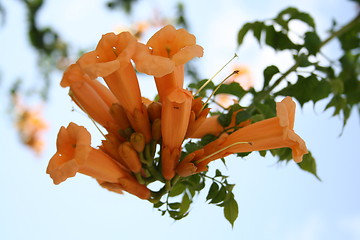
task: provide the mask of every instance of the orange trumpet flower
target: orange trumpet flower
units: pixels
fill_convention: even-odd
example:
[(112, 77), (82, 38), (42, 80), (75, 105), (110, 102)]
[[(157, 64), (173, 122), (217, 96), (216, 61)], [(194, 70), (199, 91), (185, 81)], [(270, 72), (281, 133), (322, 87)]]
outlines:
[(295, 104), (290, 97), (287, 97), (277, 104), (277, 116), (275, 117), (251, 124), (236, 131), (229, 135), (224, 134), (218, 139), (210, 143), (200, 150), (196, 151), (181, 162), (177, 168), (177, 173), (182, 176), (187, 176), (199, 172), (207, 170), (208, 163), (216, 159), (222, 158), (234, 153), (257, 151), (288, 147), (292, 149), (293, 158), (295, 162), (302, 162), (302, 156), (308, 152), (304, 141), (293, 130), (294, 124)]
[(181, 146), (185, 136), (188, 127), (190, 115), (192, 100), (192, 95), (189, 91), (182, 89), (175, 89), (163, 100), (162, 109), (161, 127), (162, 137), (162, 172), (165, 179), (169, 180), (175, 176), (175, 168), (178, 162), (180, 156), (181, 150)]
[(112, 126), (117, 125), (110, 113), (110, 107), (112, 103), (118, 102), (111, 92), (104, 86), (96, 80), (92, 80), (86, 75), (82, 71), (80, 67), (76, 64), (72, 64), (65, 72), (61, 82), (61, 87), (70, 87), (70, 95), (74, 102), (86, 113), (94, 120), (106, 128), (110, 128)]
[(93, 177), (102, 182), (112, 183), (118, 185), (121, 189), (133, 194), (143, 199), (148, 199), (150, 196), (150, 191), (143, 185), (137, 182), (135, 178), (132, 177), (126, 169), (102, 151), (91, 147), (90, 145), (91, 137), (88, 131), (83, 127), (79, 126), (74, 123), (70, 123), (67, 128), (62, 127), (59, 132), (57, 140), (57, 151), (51, 159), (47, 168), (47, 172), (53, 180), (54, 184), (58, 184), (66, 180), (67, 178), (75, 176), (77, 172)]
[(96, 48), (96, 50), (85, 54), (79, 59), (79, 63), (82, 69), (91, 77), (103, 77), (106, 83), (119, 102), (121, 106), (123, 106), (130, 122), (135, 131), (143, 134), (148, 143), (151, 139), (151, 130), (146, 108), (143, 104), (138, 81), (135, 70), (130, 61), (136, 51), (137, 41), (129, 32), (123, 32), (117, 35), (110, 33), (103, 35)]
[[(136, 63), (138, 70), (148, 74), (154, 75), (158, 92), (159, 93), (160, 101), (175, 88), (183, 88), (184, 76), (184, 64), (195, 57), (203, 57), (203, 48), (196, 44), (196, 37), (188, 32), (184, 29), (180, 29), (176, 30), (173, 26), (167, 25), (152, 36), (149, 40), (146, 45), (152, 49), (150, 51), (153, 56), (158, 56), (158, 59), (166, 63), (162, 69), (159, 69), (158, 65), (154, 62), (154, 64), (146, 64), (151, 61), (140, 61)], [(171, 64), (164, 59), (171, 60), (172, 64)], [(148, 52), (143, 51), (143, 55)], [(151, 59), (150, 57), (145, 59)]]

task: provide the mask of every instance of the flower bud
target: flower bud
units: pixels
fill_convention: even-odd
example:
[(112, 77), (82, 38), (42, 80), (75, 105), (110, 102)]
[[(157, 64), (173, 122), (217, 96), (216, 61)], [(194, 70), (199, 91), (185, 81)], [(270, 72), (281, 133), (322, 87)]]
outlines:
[(159, 102), (152, 102), (148, 107), (148, 109), (147, 107), (149, 117), (151, 122), (152, 122), (156, 119), (161, 119), (162, 104)]
[(161, 120), (158, 118), (154, 120), (152, 124), (152, 137), (155, 141), (159, 141), (160, 140), (162, 135), (161, 132)]
[(131, 127), (129, 127), (125, 129), (121, 129), (120, 128), (119, 133), (123, 138), (128, 139), (134, 131)]
[(121, 157), (131, 171), (135, 173), (139, 173), (140, 172), (142, 167), (141, 164), (139, 157), (137, 153), (132, 147), (130, 143), (131, 142), (125, 142), (121, 144), (120, 145), (118, 149), (118, 150)]
[(131, 126), (130, 125), (130, 124), (123, 107), (119, 104), (117, 103), (113, 103), (110, 108), (110, 113), (112, 117), (113, 117), (117, 124), (119, 124), (120, 128), (121, 129), (125, 129)]
[(134, 132), (130, 137), (130, 142), (134, 149), (138, 152), (143, 152), (145, 147), (145, 139), (144, 135), (140, 133)]

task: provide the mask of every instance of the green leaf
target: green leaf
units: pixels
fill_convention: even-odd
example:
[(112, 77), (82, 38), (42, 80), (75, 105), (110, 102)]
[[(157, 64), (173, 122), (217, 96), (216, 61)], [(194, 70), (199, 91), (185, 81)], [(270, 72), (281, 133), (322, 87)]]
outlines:
[(217, 119), (217, 120), (224, 128), (230, 125), (231, 121), (232, 121), (232, 117), (233, 111), (231, 108), (230, 111), (228, 113), (224, 114), (220, 114), (218, 118)]
[(244, 157), (248, 156), (251, 152), (245, 152), (243, 153), (237, 153), (236, 156), (244, 158)]
[(213, 141), (217, 139), (217, 138), (216, 136), (211, 134), (208, 134), (203, 137), (202, 138), (200, 142), (202, 146), (203, 145), (204, 146)]
[(165, 203), (160, 201), (154, 204), (154, 208), (158, 208), (162, 206), (162, 205)]
[(315, 29), (315, 23), (313, 18), (308, 13), (302, 12), (301, 12), (297, 9), (293, 7), (288, 7), (290, 8), (285, 9), (279, 13), (277, 17), (274, 20), (278, 22), (280, 18), (281, 19), (287, 22), (288, 22), (295, 19), (299, 20), (307, 24), (313, 28)]
[(265, 43), (269, 46), (273, 46), (271, 47), (275, 46), (276, 38), (276, 31), (274, 27), (275, 26), (269, 25), (271, 26), (266, 26), (265, 29), (266, 36), (265, 39)]
[(315, 160), (312, 155), (313, 154), (309, 153), (305, 155), (304, 154), (302, 162), (298, 163), (298, 166), (303, 170), (312, 173), (317, 179), (321, 181), (317, 174), (317, 169)]
[(214, 204), (222, 202), (225, 199), (226, 195), (226, 187), (224, 186), (222, 186), (216, 195), (212, 200), (210, 203)]
[(278, 67), (274, 66), (276, 65), (272, 65), (270, 66), (269, 66), (265, 69), (263, 73), (264, 77), (264, 86), (263, 88), (267, 87), (270, 81), (274, 75), (280, 72), (278, 68)]
[(236, 201), (232, 195), (224, 204), (224, 215), (227, 220), (231, 223), (232, 227), (233, 227), (236, 220), (238, 216), (238, 205)]
[(235, 96), (239, 98), (239, 100), (247, 93), (237, 82), (233, 82), (229, 84), (224, 84), (220, 86), (218, 90), (215, 94), (215, 95), (222, 94), (230, 94)]
[(318, 35), (314, 32), (307, 32), (305, 33), (304, 44), (305, 46), (308, 50), (310, 55), (315, 55), (319, 52), (321, 45), (321, 40)]
[(333, 79), (330, 81), (330, 85), (333, 93), (336, 94), (342, 94), (344, 91), (344, 85), (343, 81), (340, 80), (342, 79), (337, 78), (335, 79)]
[(298, 80), (295, 84), (291, 84), (286, 87), (277, 93), (277, 95), (287, 96), (291, 96), (297, 99), (301, 105), (307, 102), (312, 101), (315, 103), (320, 100), (324, 98), (328, 97), (331, 92), (331, 88), (329, 82), (324, 79), (319, 81), (315, 75), (312, 75), (306, 78), (298, 74)]
[(227, 183), (226, 188), (228, 192), (232, 192), (232, 191), (235, 186), (235, 184), (228, 184)]
[(201, 146), (199, 146), (199, 144), (192, 142), (188, 142), (185, 146), (186, 151), (189, 153), (191, 153), (201, 148)]
[(266, 25), (262, 22), (257, 21), (253, 23), (252, 24), (251, 29), (252, 29), (254, 36), (258, 41), (260, 45), (261, 38), (261, 35), (262, 31), (265, 26)]
[(265, 39), (265, 43), (276, 50), (280, 50), (291, 49), (299, 50), (300, 48), (301, 47), (295, 44), (294, 44), (286, 34), (280, 31), (276, 31), (274, 27), (272, 26), (266, 26), (265, 29), (266, 35)]
[(257, 103), (254, 102), (254, 105), (259, 112), (264, 116), (265, 116), (266, 120), (268, 118), (274, 117), (276, 114), (275, 106), (270, 106), (269, 104), (265, 104)]
[(241, 111), (239, 111), (236, 115), (236, 125), (237, 125), (249, 119), (250, 119), (251, 115), (245, 110)]
[(172, 197), (177, 196), (184, 192), (186, 188), (186, 187), (183, 183), (179, 182), (181, 183), (178, 183), (174, 186), (173, 187), (169, 193), (169, 197)]
[(175, 202), (177, 203), (169, 203), (168, 206), (172, 209), (179, 209), (181, 205), (179, 202)]
[[(196, 83), (190, 83), (188, 86), (189, 88), (198, 90), (199, 89), (208, 81), (208, 79), (204, 79)], [(212, 89), (210, 90), (214, 89), (215, 86), (213, 82), (211, 80), (203, 89), (201, 92), (206, 91), (204, 90)]]
[(359, 21), (354, 25), (353, 24), (352, 28), (345, 32), (337, 38), (339, 38), (343, 50), (346, 51), (353, 49), (358, 49), (360, 45), (360, 38), (359, 34), (360, 30), (360, 25)]
[(246, 23), (240, 30), (238, 34), (237, 41), (239, 46), (240, 45), (241, 45), (245, 36), (250, 29), (251, 27), (251, 23)]
[(219, 177), (223, 175), (222, 174), (219, 169), (216, 169), (215, 173), (215, 177)]
[(213, 182), (212, 185), (211, 185), (207, 196), (206, 199), (207, 200), (213, 199), (218, 193), (219, 187), (217, 183)]
[(297, 61), (299, 65), (299, 67), (307, 67), (313, 65), (313, 63), (312, 63), (308, 60), (308, 56), (304, 54), (299, 54), (301, 55), (297, 56), (294, 57), (295, 61)]
[(187, 193), (185, 193), (182, 199), (180, 209), (180, 214), (185, 214), (189, 209), (191, 203), (191, 199), (189, 197)]

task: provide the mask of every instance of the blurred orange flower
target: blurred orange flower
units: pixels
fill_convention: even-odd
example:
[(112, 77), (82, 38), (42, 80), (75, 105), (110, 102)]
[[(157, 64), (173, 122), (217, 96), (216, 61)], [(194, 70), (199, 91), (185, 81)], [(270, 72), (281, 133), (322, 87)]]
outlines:
[(45, 120), (41, 115), (41, 107), (35, 108), (35, 109), (24, 105), (20, 100), (19, 95), (18, 97), (15, 93), (12, 97), (15, 108), (15, 124), (20, 136), (22, 142), (33, 150), (38, 154), (42, 152), (44, 147), (43, 134), (47, 130), (48, 126)]
[[(235, 82), (239, 83), (242, 88), (246, 91), (250, 90), (253, 86), (254, 84), (250, 69), (246, 66), (237, 64), (232, 67), (233, 71), (237, 70), (238, 72), (239, 73), (233, 75), (227, 80), (226, 80), (224, 84), (229, 84), (233, 82)], [(216, 97), (216, 101), (222, 106), (226, 108), (230, 106), (235, 103), (236, 103), (237, 99), (228, 94), (218, 94)]]

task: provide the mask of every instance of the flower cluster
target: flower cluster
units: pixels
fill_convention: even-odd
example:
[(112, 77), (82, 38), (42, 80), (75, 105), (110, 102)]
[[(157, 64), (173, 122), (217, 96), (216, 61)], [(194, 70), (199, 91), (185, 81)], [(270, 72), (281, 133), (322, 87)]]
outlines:
[[(119, 193), (125, 191), (143, 199), (155, 202), (183, 179), (207, 170), (208, 163), (231, 154), (287, 147), (292, 149), (293, 159), (299, 163), (307, 150), (304, 142), (293, 130), (294, 123), (295, 105), (291, 98), (287, 97), (276, 105), (277, 111), (276, 117), (253, 123), (248, 120), (239, 123), (234, 119), (230, 124), (236, 131), (226, 132), (219, 121), (219, 115), (208, 116), (210, 109), (205, 106), (201, 98), (184, 88), (184, 64), (196, 57), (203, 57), (203, 48), (196, 44), (196, 37), (183, 29), (177, 30), (169, 24), (154, 34), (146, 44), (142, 44), (128, 32), (117, 34), (110, 33), (103, 35), (95, 50), (85, 54), (65, 71), (61, 83), (61, 87), (69, 87), (72, 100), (93, 120), (107, 130), (101, 145), (97, 148), (91, 147), (91, 135), (85, 128), (72, 123), (60, 129), (57, 140), (57, 151), (50, 161), (47, 170), (56, 185), (79, 172), (95, 178), (103, 188)], [(158, 101), (151, 101), (141, 96), (137, 75), (136, 71), (154, 76), (159, 98)], [(183, 153), (183, 144), (186, 139), (201, 138), (209, 134), (215, 135), (216, 139), (188, 154)], [(156, 192), (149, 189), (149, 184), (155, 181), (163, 182), (164, 186), (160, 191)], [(97, 77), (103, 77), (107, 87), (98, 81)]]

